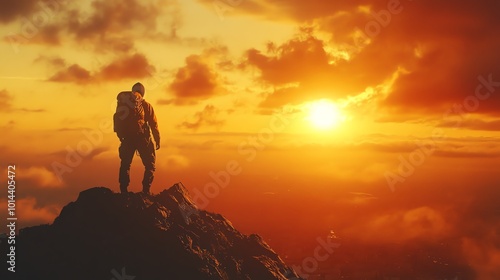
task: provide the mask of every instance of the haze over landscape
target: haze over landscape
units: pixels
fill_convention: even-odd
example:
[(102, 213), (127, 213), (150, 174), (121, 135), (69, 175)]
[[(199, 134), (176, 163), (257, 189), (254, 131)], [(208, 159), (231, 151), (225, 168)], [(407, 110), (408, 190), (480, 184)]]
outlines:
[[(291, 266), (316, 278), (319, 274), (338, 275), (343, 267), (359, 271), (359, 277), (385, 276), (418, 275), (424, 270), (431, 271), (426, 279), (500, 279), (500, 16), (500, 2), (492, 0), (478, 1), (383, 0), (321, 1), (207, 0), (103, 1), (25, 0), (5, 3), (0, 10), (0, 50), (3, 66), (0, 70), (0, 165), (16, 164), (18, 227), (52, 223), (63, 207), (78, 196), (81, 191), (101, 185), (118, 192), (119, 142), (112, 129), (112, 118), (116, 105), (116, 95), (140, 80), (146, 88), (145, 99), (154, 106), (162, 136), (152, 191), (156, 194), (182, 180), (200, 209), (221, 213), (243, 234), (258, 233)], [(132, 165), (130, 191), (140, 192), (143, 167), (137, 155)], [(318, 258), (314, 248), (334, 238), (340, 247), (326, 251), (326, 258)], [(0, 197), (0, 209), (7, 209), (6, 187)], [(0, 210), (0, 220), (6, 221), (7, 211)]]

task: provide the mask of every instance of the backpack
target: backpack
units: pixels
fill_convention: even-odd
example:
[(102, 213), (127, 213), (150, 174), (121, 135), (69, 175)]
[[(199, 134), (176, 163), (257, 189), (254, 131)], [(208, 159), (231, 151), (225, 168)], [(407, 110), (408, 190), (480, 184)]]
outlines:
[(146, 123), (145, 118), (145, 113), (142, 101), (144, 100), (138, 92), (134, 93), (130, 91), (121, 91), (117, 97), (117, 106), (116, 111), (113, 116), (114, 130), (119, 138), (123, 138), (132, 137), (145, 134)]

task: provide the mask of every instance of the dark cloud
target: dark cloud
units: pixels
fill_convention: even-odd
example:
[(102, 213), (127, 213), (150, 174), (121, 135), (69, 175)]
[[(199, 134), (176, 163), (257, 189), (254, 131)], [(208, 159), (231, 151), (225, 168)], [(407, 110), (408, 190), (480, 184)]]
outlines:
[(9, 94), (7, 90), (3, 89), (4, 90), (0, 90), (0, 112), (8, 112), (12, 110), (12, 104), (13, 96)]
[(55, 56), (51, 56), (41, 55), (35, 59), (34, 62), (37, 63), (45, 63), (51, 66), (58, 68), (64, 67), (66, 66), (66, 62), (63, 58)]
[(144, 55), (137, 53), (131, 56), (123, 56), (114, 61), (102, 68), (96, 76), (101, 78), (103, 80), (116, 80), (134, 78), (144, 78), (154, 74), (155, 70), (154, 66), (152, 66)]
[[(112, 148), (108, 147), (95, 147), (89, 152), (84, 156), (82, 156), (82, 159), (86, 161), (91, 160), (95, 157), (101, 154), (110, 150)], [(64, 163), (68, 154), (68, 150), (60, 150), (48, 154), (46, 155), (54, 158), (54, 161), (56, 161), (60, 163)], [(65, 131), (69, 131), (67, 130), (62, 130)]]
[(438, 150), (434, 153), (435, 155), (436, 156), (454, 158), (496, 158), (500, 157), (500, 151), (476, 151), (464, 149), (464, 150), (459, 149), (455, 149), (453, 150)]
[[(59, 213), (62, 207), (58, 205), (52, 205), (42, 206), (38, 205), (38, 200), (34, 197), (30, 197), (26, 198), (22, 198), (17, 200), (17, 205), (18, 211), (16, 211), (17, 216), (20, 220), (22, 219), (21, 225), (33, 225), (48, 224), (53, 222), (55, 218)], [(7, 199), (0, 199), (0, 205), (3, 207), (7, 207)], [(7, 218), (6, 216), (1, 218)]]
[(22, 108), (18, 108), (20, 109), (16, 109), (16, 110), (27, 113), (43, 113), (48, 111), (44, 109), (38, 109)]
[(90, 161), (91, 160), (95, 157), (101, 154), (110, 150), (112, 149), (109, 147), (98, 147), (94, 149), (87, 155), (87, 157)]
[(23, 1), (11, 2), (7, 6), (18, 11), (13, 13), (8, 17), (3, 17), (0, 14), (0, 24), (4, 18), (4, 24), (15, 20), (14, 28), (11, 28), (4, 38), (11, 45), (15, 52), (19, 52), (19, 47), (24, 44), (60, 45), (63, 38), (62, 33), (67, 26), (64, 21), (71, 5), (67, 0), (49, 0), (31, 1), (21, 0)]
[[(299, 36), (279, 46), (273, 46), (266, 52), (252, 49), (247, 52), (248, 63), (257, 67), (262, 72), (261, 79), (275, 87), (287, 83), (294, 83), (293, 87), (279, 88), (267, 96), (263, 106), (277, 106), (292, 102), (306, 101), (321, 95), (326, 98), (338, 98), (361, 93), (368, 87), (387, 86), (389, 90), (380, 94), (387, 95), (381, 102), (382, 106), (399, 114), (416, 113), (426, 113), (441, 114), (453, 104), (468, 106), (476, 113), (498, 115), (500, 107), (499, 83), (500, 79), (500, 39), (497, 35), (500, 28), (500, 19), (494, 11), (499, 10), (500, 2), (491, 0), (479, 2), (471, 1), (461, 1), (454, 4), (425, 0), (417, 1), (378, 0), (370, 1), (319, 1), (305, 2), (296, 0), (270, 3), (258, 0), (251, 5), (240, 5), (236, 11), (266, 16), (279, 14), (282, 19), (294, 20), (300, 24), (308, 24), (327, 35), (320, 38)], [(482, 98), (477, 106), (471, 102), (477, 102), (476, 90), (480, 85)]]
[(329, 68), (328, 62), (330, 58), (324, 49), (324, 45), (322, 41), (307, 34), (306, 37), (293, 39), (278, 47), (278, 49), (273, 51), (274, 55), (266, 56), (256, 49), (252, 49), (247, 52), (247, 59), (249, 64), (255, 66), (261, 70), (263, 80), (276, 85), (280, 85), (300, 81), (309, 76), (327, 71)]
[(178, 125), (179, 128), (183, 128), (195, 131), (204, 126), (219, 127), (223, 125), (224, 121), (218, 118), (220, 111), (212, 105), (207, 105), (203, 110), (195, 113), (194, 117), (194, 121), (190, 122), (189, 121), (185, 121)]
[(16, 44), (38, 44), (57, 45), (64, 41), (70, 40), (79, 46), (90, 47), (95, 51), (102, 52), (128, 52), (133, 51), (135, 42), (134, 38), (143, 38), (148, 37), (152, 38), (159, 33), (157, 26), (158, 17), (170, 14), (173, 19), (171, 25), (178, 26), (181, 22), (175, 1), (165, 0), (145, 1), (133, 0), (117, 1), (119, 0), (105, 1), (101, 0), (93, 1), (90, 5), (90, 9), (82, 9), (80, 5), (75, 5), (65, 0), (44, 0), (38, 1), (22, 0), (7, 4), (5, 9), (0, 12), (0, 23), (7, 23), (19, 19), (19, 29), (9, 34), (6, 39)]
[(88, 83), (92, 81), (92, 77), (90, 72), (77, 64), (73, 64), (65, 69), (61, 70), (48, 79), (49, 81), (56, 82), (70, 82), (80, 84), (84, 84)]
[[(12, 106), (12, 101), (14, 100), (14, 96), (10, 95), (7, 90), (3, 89), (5, 90), (0, 90), (0, 113), (4, 112), (8, 112), (17, 111), (28, 113), (41, 113), (47, 111), (44, 109), (21, 108), (16, 108)], [(13, 121), (9, 122), (8, 127), (10, 127), (15, 123), (10, 123)]]
[(491, 120), (471, 119), (467, 119), (463, 120), (457, 119), (452, 121), (444, 120), (440, 122), (437, 126), (439, 127), (456, 128), (461, 128), (473, 130), (490, 131), (500, 131), (500, 120)]
[(149, 1), (143, 1), (131, 0), (119, 1), (116, 0), (112, 1), (96, 1), (92, 2), (92, 12), (85, 20), (81, 21), (81, 17), (82, 11), (74, 10), (73, 12), (80, 16), (70, 18), (68, 26), (69, 33), (75, 36), (77, 40), (85, 39), (96, 36), (103, 36), (114, 37), (114, 35), (122, 33), (125, 30), (131, 30), (148, 31), (156, 28), (156, 20), (161, 11), (161, 3), (156, 3)]
[(498, 236), (498, 229), (500, 229), (500, 223), (498, 219), (500, 212), (500, 193), (497, 184), (494, 183), (489, 186), (475, 188), (474, 195), (470, 195), (464, 196), (465, 203), (455, 211), (460, 214), (460, 230), (463, 234), (462, 243), (462, 252), (471, 264), (479, 274), (477, 279), (493, 279), (495, 275), (499, 275), (500, 271), (500, 246)]
[(337, 52), (327, 52), (328, 43), (314, 35), (314, 30), (309, 28), (303, 28), (297, 36), (281, 45), (273, 48), (264, 53), (255, 49), (249, 50), (246, 55), (246, 65), (257, 67), (261, 73), (261, 80), (270, 85), (274, 89), (266, 97), (260, 106), (276, 108), (289, 103), (296, 104), (322, 98), (338, 99), (359, 94), (369, 87), (376, 87), (387, 79), (397, 70), (397, 66), (388, 64), (380, 65), (378, 59), (386, 59), (384, 52), (368, 51), (359, 54), (349, 61), (343, 60)]
[(500, 146), (497, 138), (456, 138), (446, 137), (446, 134), (442, 134), (442, 137), (434, 138), (430, 137), (426, 138), (416, 138), (412, 140), (396, 139), (391, 140), (390, 137), (384, 136), (381, 138), (375, 137), (371, 140), (357, 142), (346, 146), (336, 147), (339, 149), (347, 148), (351, 150), (367, 150), (376, 152), (400, 154), (406, 156), (415, 153), (420, 153), (428, 157), (459, 158), (463, 158), (467, 159), (474, 158), (500, 158)]
[(48, 45), (60, 45), (62, 42), (61, 34), (62, 32), (59, 25), (57, 24), (47, 24), (39, 29), (38, 33), (36, 35), (31, 41), (31, 43), (34, 43)]
[(202, 100), (205, 100), (217, 94), (219, 90), (219, 80), (218, 76), (207, 62), (203, 60), (202, 56), (198, 55), (191, 55), (185, 59), (186, 65), (179, 69), (176, 74), (172, 83), (168, 87), (169, 92), (173, 93), (174, 97), (173, 99), (165, 100), (160, 101), (160, 104), (173, 104), (180, 105), (195, 104)]
[(26, 16), (36, 10), (36, 4), (41, 1), (35, 0), (25, 0), (11, 1), (3, 0), (2, 3), (2, 7), (0, 10), (0, 23), (7, 23), (17, 19), (18, 17), (22, 16)]
[(123, 55), (103, 67), (95, 73), (93, 73), (77, 64), (74, 64), (66, 68), (59, 71), (47, 80), (57, 82), (69, 82), (79, 84), (85, 84), (94, 82), (108, 81), (112, 81), (124, 79), (141, 78), (149, 77), (155, 73), (155, 67), (151, 65), (143, 54), (136, 53), (132, 55)]
[(345, 233), (350, 236), (355, 236), (363, 240), (380, 243), (391, 242), (402, 242), (418, 238), (432, 239), (445, 237), (449, 235), (452, 228), (450, 223), (439, 209), (434, 209), (430, 207), (420, 207), (413, 209), (406, 209), (386, 214), (382, 213), (377, 213), (377, 215), (363, 223), (353, 224), (353, 228), (345, 229)]

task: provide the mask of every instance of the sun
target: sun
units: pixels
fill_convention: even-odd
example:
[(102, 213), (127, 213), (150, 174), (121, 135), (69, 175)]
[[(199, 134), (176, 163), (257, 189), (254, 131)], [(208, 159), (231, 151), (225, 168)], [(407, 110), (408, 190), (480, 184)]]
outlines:
[(324, 130), (331, 129), (337, 126), (344, 121), (345, 117), (335, 103), (325, 99), (321, 99), (307, 104), (308, 110), (308, 116), (307, 118), (313, 126), (319, 129)]

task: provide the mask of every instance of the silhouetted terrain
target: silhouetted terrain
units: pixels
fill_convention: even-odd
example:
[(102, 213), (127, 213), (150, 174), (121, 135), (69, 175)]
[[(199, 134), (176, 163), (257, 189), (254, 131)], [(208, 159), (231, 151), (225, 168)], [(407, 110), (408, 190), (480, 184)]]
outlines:
[[(298, 279), (292, 270), (286, 266), (277, 254), (257, 235), (243, 235), (234, 228), (229, 221), (220, 215), (196, 209), (183, 185), (176, 185), (153, 196), (138, 194), (117, 194), (104, 187), (94, 188), (81, 192), (77, 200), (64, 207), (60, 214), (51, 225), (44, 225), (22, 229), (16, 241), (16, 273), (6, 272), (5, 253), (0, 256), (2, 264), (2, 279), (90, 280), (105, 279), (126, 280), (185, 279)], [(1, 241), (2, 252), (6, 252), (6, 241)]]

